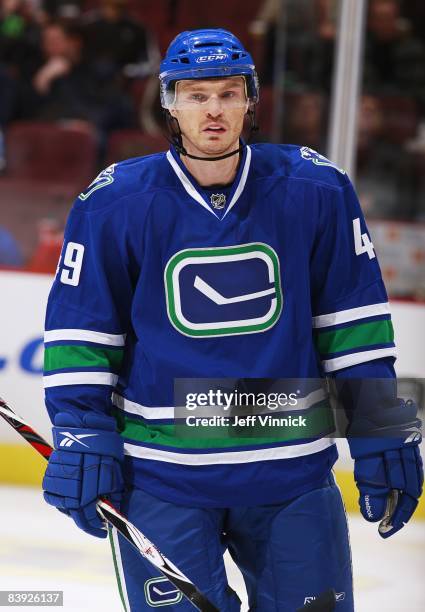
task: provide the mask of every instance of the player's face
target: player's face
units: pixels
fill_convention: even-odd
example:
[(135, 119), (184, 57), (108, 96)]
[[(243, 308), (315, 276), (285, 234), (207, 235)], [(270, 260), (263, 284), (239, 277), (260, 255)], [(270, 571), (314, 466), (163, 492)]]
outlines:
[(181, 81), (177, 83), (175, 101), (170, 111), (173, 116), (177, 118), (182, 133), (183, 143), (189, 153), (215, 156), (224, 154), (234, 149), (242, 132), (244, 117), (248, 108), (245, 87), (245, 81), (243, 77), (230, 77), (222, 79), (192, 80)]

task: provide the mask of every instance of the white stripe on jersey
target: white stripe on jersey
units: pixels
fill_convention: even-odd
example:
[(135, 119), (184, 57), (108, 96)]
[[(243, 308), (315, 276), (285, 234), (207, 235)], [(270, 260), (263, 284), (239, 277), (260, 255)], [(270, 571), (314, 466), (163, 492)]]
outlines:
[(47, 375), (43, 377), (44, 388), (49, 388), (58, 386), (81, 385), (102, 385), (115, 386), (118, 380), (118, 376), (109, 372), (82, 372), (60, 373), (51, 375)]
[(174, 406), (161, 407), (159, 406), (146, 406), (127, 399), (114, 392), (112, 398), (112, 403), (118, 408), (130, 414), (138, 415), (146, 419), (174, 419)]
[(177, 463), (183, 465), (222, 465), (240, 463), (252, 463), (255, 461), (271, 461), (279, 459), (291, 459), (295, 457), (301, 457), (322, 451), (335, 443), (334, 438), (322, 438), (305, 444), (292, 444), (289, 446), (280, 446), (273, 448), (259, 448), (251, 450), (241, 451), (228, 451), (208, 453), (176, 453), (172, 451), (164, 450), (157, 448), (148, 448), (145, 446), (138, 446), (126, 442), (124, 445), (124, 454), (141, 459), (149, 459), (153, 461), (163, 461), (166, 463)]
[(45, 331), (44, 336), (44, 342), (46, 343), (60, 341), (79, 341), (88, 342), (113, 346), (124, 346), (126, 335), (124, 334), (111, 334), (89, 330), (79, 329), (55, 329), (57, 330)]
[(195, 465), (238, 464), (242, 463), (275, 460), (298, 457), (303, 456), (322, 451), (335, 443), (334, 438), (323, 438), (311, 442), (271, 448), (237, 451), (233, 451), (223, 450), (223, 452), (194, 453), (175, 452), (154, 448), (149, 448), (128, 443), (124, 443), (124, 454), (146, 460), (152, 460), (185, 465)]
[(331, 326), (347, 322), (369, 317), (390, 314), (389, 302), (384, 303), (380, 303), (344, 310), (338, 312), (320, 315), (316, 316), (312, 318), (313, 324), (313, 328), (319, 328)]
[(246, 159), (244, 168), (241, 177), (240, 181), (230, 203), (229, 204), (222, 218), (224, 219), (230, 210), (236, 203), (240, 196), (245, 186), (248, 174), (250, 168), (251, 158), (251, 150), (249, 146), (246, 146)]
[(331, 359), (325, 360), (322, 361), (322, 365), (326, 373), (350, 366), (367, 362), (375, 359), (379, 359), (385, 357), (397, 357), (397, 351), (395, 347), (387, 347), (389, 348), (384, 348), (358, 352), (345, 355)]

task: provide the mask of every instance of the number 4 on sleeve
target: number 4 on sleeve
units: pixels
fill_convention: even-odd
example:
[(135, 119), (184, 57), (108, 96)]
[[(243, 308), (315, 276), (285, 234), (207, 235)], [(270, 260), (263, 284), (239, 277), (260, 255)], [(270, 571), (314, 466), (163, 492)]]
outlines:
[(367, 233), (361, 233), (360, 218), (358, 217), (353, 220), (353, 225), (354, 237), (355, 251), (356, 255), (361, 255), (366, 252), (371, 260), (376, 257), (373, 244), (370, 239)]

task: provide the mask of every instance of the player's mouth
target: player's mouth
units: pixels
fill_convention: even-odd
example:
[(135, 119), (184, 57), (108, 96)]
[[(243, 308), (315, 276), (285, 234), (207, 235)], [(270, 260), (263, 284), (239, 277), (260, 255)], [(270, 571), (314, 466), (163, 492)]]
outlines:
[(203, 132), (209, 134), (213, 135), (217, 135), (225, 133), (227, 130), (222, 125), (216, 124), (211, 124), (204, 128)]

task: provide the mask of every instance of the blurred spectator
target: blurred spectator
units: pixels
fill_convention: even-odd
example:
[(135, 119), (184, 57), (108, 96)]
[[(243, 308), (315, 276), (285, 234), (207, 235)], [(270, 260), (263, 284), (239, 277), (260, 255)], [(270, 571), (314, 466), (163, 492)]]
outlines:
[(28, 263), (27, 268), (28, 271), (40, 273), (49, 273), (54, 274), (57, 267), (61, 251), (63, 240), (63, 232), (57, 219), (51, 218), (43, 218), (39, 220), (37, 227), (38, 239), (37, 246)]
[(423, 141), (418, 113), (425, 114), (425, 45), (413, 32), (411, 23), (401, 15), (406, 4), (398, 0), (370, 0), (365, 49), (363, 88), (365, 92), (361, 102), (359, 121), (358, 172), (357, 185), (366, 215), (383, 218), (398, 219), (419, 219), (423, 213), (423, 182), (421, 178), (423, 171)]
[(84, 2), (83, 0), (43, 0), (43, 8), (50, 17), (51, 18), (57, 18), (74, 19), (78, 18), (81, 13), (81, 9)]
[(421, 0), (404, 0), (402, 8), (404, 16), (409, 20), (412, 26), (412, 30), (415, 34), (415, 36), (419, 37), (425, 45), (425, 3)]
[(6, 67), (0, 64), (0, 90), (1, 94), (0, 99), (0, 131), (5, 126), (8, 121), (12, 119), (15, 112), (18, 87), (18, 83), (16, 79), (12, 77)]
[(407, 219), (412, 218), (419, 213), (415, 210), (417, 200), (415, 192), (415, 176), (410, 157), (401, 149), (399, 144), (392, 142), (387, 136), (387, 129), (386, 116), (384, 111), (383, 100), (376, 96), (364, 95), (361, 99), (359, 110), (358, 137), (358, 162), (356, 182), (356, 186), (364, 212), (368, 217), (398, 219)]
[(129, 77), (144, 77), (154, 73), (157, 69), (159, 64), (159, 52), (157, 44), (152, 34), (140, 23), (131, 18), (127, 13), (127, 0), (101, 0), (99, 9), (87, 17), (85, 27), (87, 56), (101, 75), (115, 76), (119, 73)]
[(23, 266), (23, 257), (19, 247), (15, 239), (10, 232), (3, 227), (0, 226), (0, 265), (10, 267), (8, 266), (14, 267)]
[(325, 97), (321, 92), (315, 91), (306, 91), (301, 93), (293, 94), (288, 95), (286, 99), (286, 110), (284, 116), (284, 127), (285, 141), (293, 144), (297, 144), (310, 147), (319, 151), (324, 150), (326, 143), (325, 121), (326, 105)]
[(0, 5), (0, 66), (8, 75), (10, 79), (24, 79), (29, 77), (40, 58), (40, 20), (43, 16), (33, 1), (29, 0), (1, 0)]
[(83, 58), (83, 35), (80, 27), (72, 22), (52, 21), (42, 28), (42, 40), (43, 62), (35, 72), (29, 89), (25, 98), (24, 118), (50, 120), (78, 120), (88, 122), (96, 126), (101, 135), (113, 129), (131, 127), (134, 121), (134, 111), (130, 98), (121, 90), (119, 82), (109, 78), (102, 78), (88, 61)]
[(31, 0), (0, 0), (0, 133), (0, 173), (5, 169), (5, 158), (3, 130), (8, 122), (19, 116), (20, 82), (30, 76), (39, 56), (39, 26), (37, 20), (39, 16), (37, 5)]
[(401, 17), (401, 4), (399, 0), (371, 0), (369, 7), (368, 27), (365, 54), (364, 77), (364, 89), (371, 93), (377, 92), (381, 94), (396, 93), (415, 96), (421, 104), (423, 112), (425, 112), (425, 46), (422, 41), (412, 34), (411, 24)]
[(75, 27), (58, 22), (52, 22), (44, 27), (42, 34), (42, 46), (44, 54), (44, 62), (41, 67), (37, 70), (33, 78), (33, 85), (37, 93), (41, 96), (45, 96), (49, 94), (53, 88), (56, 80), (68, 75), (82, 64), (81, 60), (83, 40), (80, 31)]
[[(332, 72), (334, 43), (336, 31), (336, 16), (337, 0), (286, 0), (284, 7), (286, 11), (284, 16), (285, 30), (283, 34), (285, 38), (285, 75), (286, 87), (292, 89), (307, 86), (325, 91), (329, 91)], [(264, 0), (255, 19), (250, 25), (250, 30), (254, 43), (254, 51), (259, 69), (260, 79), (264, 86), (273, 82), (274, 74), (276, 35), (277, 26), (281, 4), (279, 0)]]
[(159, 66), (160, 56), (158, 45), (155, 37), (144, 25), (130, 16), (127, 11), (128, 0), (100, 0), (98, 9), (89, 13), (84, 20), (84, 27), (86, 43), (86, 55), (98, 77), (102, 79), (111, 79), (119, 82), (122, 90), (128, 92), (137, 108), (137, 117), (136, 122), (143, 130), (153, 134), (158, 133), (160, 129), (155, 114), (155, 105), (159, 103), (157, 78), (156, 74)]

